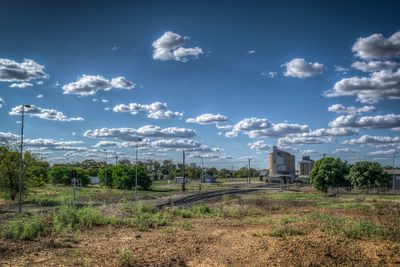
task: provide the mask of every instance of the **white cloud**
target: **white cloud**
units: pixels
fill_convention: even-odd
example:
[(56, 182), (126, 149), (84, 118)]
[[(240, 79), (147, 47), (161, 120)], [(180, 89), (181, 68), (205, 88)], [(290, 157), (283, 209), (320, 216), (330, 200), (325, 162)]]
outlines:
[(390, 61), (386, 60), (387, 61), (376, 61), (362, 62), (358, 61), (354, 62), (351, 66), (356, 69), (360, 70), (364, 72), (374, 72), (384, 70), (392, 70), (397, 68), (400, 67), (400, 63), (394, 61)]
[(9, 87), (14, 88), (21, 88), (32, 87), (33, 85), (32, 83), (24, 82), (20, 83), (14, 83), (10, 85), (9, 86)]
[(333, 150), (332, 153), (333, 154), (342, 154), (353, 153), (357, 153), (360, 151), (358, 150), (353, 149), (351, 148), (348, 147), (344, 148), (338, 148)]
[(357, 107), (352, 106), (346, 107), (341, 104), (335, 104), (331, 106), (327, 109), (331, 112), (342, 113), (354, 114), (358, 114), (366, 112), (372, 112), (376, 111), (376, 108), (373, 106), (365, 106), (357, 108)]
[(308, 132), (310, 128), (306, 125), (295, 124), (283, 123), (276, 123), (278, 124), (273, 124), (271, 128), (265, 129), (255, 130), (249, 131), (247, 132), (248, 136), (252, 138), (263, 137), (278, 137), (290, 134)]
[(248, 143), (248, 145), (252, 150), (259, 151), (266, 151), (270, 150), (271, 146), (267, 144), (262, 140), (257, 140), (259, 141), (256, 141), (252, 143)]
[(282, 138), (279, 138), (278, 141), (278, 146), (284, 146), (294, 144), (318, 144), (331, 143), (335, 141), (336, 140), (332, 137), (311, 137), (291, 136), (286, 136)]
[(374, 136), (364, 135), (357, 139), (344, 140), (343, 144), (351, 145), (355, 145), (374, 144), (395, 144), (400, 143), (400, 137), (382, 136)]
[(167, 31), (158, 39), (154, 41), (152, 45), (154, 49), (153, 54), (153, 60), (160, 60), (164, 61), (169, 60), (173, 60), (177, 61), (184, 62), (188, 61), (188, 57), (192, 57), (196, 58), (203, 53), (202, 49), (198, 47), (190, 48), (186, 48), (182, 47), (185, 41), (189, 39), (188, 37), (183, 37), (178, 34), (168, 31)]
[(8, 59), (0, 59), (0, 82), (25, 82), (37, 79), (46, 79), (49, 77), (44, 71), (44, 66), (39, 64), (34, 61), (30, 59), (24, 59), (21, 63)]
[(233, 125), (223, 124), (216, 123), (216, 128), (222, 130), (229, 130), (233, 128)]
[(0, 108), (2, 108), (5, 103), (5, 102), (1, 97), (0, 99)]
[(19, 139), (19, 135), (13, 134), (15, 133), (7, 132), (0, 132), (0, 142), (2, 138), (3, 139), (4, 139), (8, 141), (12, 141), (17, 140)]
[(167, 109), (167, 105), (166, 103), (158, 102), (158, 101), (151, 104), (149, 104), (129, 103), (128, 105), (123, 104), (119, 104), (115, 106), (114, 105), (113, 111), (116, 112), (129, 112), (133, 115), (136, 115), (138, 112), (143, 111), (147, 112), (147, 117), (153, 119), (163, 119), (178, 118), (182, 118), (183, 114), (182, 112), (175, 112), (168, 110)]
[(83, 144), (83, 141), (72, 141), (58, 140), (42, 138), (37, 138), (39, 139), (25, 139), (24, 141), (24, 145), (28, 146), (37, 147), (53, 147), (62, 146), (62, 147), (78, 145)]
[(170, 149), (187, 149), (200, 147), (200, 143), (197, 142), (193, 140), (181, 139), (172, 139), (168, 140), (158, 140), (153, 142), (152, 145), (156, 147)]
[(93, 102), (99, 102), (99, 99), (93, 98), (95, 99), (92, 99)]
[(382, 156), (391, 156), (395, 155), (395, 153), (399, 154), (399, 151), (395, 149), (392, 149), (388, 150), (384, 150), (369, 152), (368, 155), (370, 155), (377, 156), (375, 155)]
[(43, 85), (44, 82), (42, 81), (37, 81), (36, 84), (39, 85)]
[(257, 130), (266, 129), (270, 127), (271, 127), (271, 123), (269, 120), (262, 118), (253, 117), (251, 118), (246, 118), (242, 120), (235, 125), (234, 126), (234, 130), (237, 131), (246, 131)]
[(104, 140), (103, 140), (99, 142), (95, 145), (93, 146), (96, 148), (110, 147), (114, 147), (120, 145), (120, 143), (119, 142)]
[(305, 150), (300, 150), (300, 153), (304, 155), (307, 155), (316, 154), (319, 152), (313, 149), (307, 149)]
[(82, 96), (87, 96), (96, 94), (96, 92), (101, 91), (108, 91), (114, 88), (121, 89), (131, 89), (135, 87), (135, 84), (129, 81), (123, 77), (119, 77), (109, 80), (100, 75), (83, 75), (76, 80), (78, 81), (67, 84), (63, 86), (64, 94), (76, 94)]
[(341, 72), (345, 74), (346, 73), (351, 69), (347, 68), (346, 68), (342, 66), (335, 65), (334, 68), (336, 72)]
[(85, 137), (98, 138), (114, 138), (126, 141), (135, 141), (142, 137), (167, 138), (192, 138), (197, 134), (194, 130), (186, 128), (168, 127), (170, 128), (161, 128), (158, 126), (151, 125), (147, 125), (137, 129), (131, 128), (106, 128), (90, 130), (87, 130), (84, 134)]
[(249, 54), (253, 54), (257, 51), (253, 50), (248, 51)]
[[(61, 112), (53, 109), (45, 109), (32, 105), (29, 107), (25, 107), (24, 109), (24, 113), (32, 117), (37, 117), (42, 119), (58, 121), (63, 121), (67, 122), (76, 121), (83, 121), (85, 120), (81, 117), (68, 117)], [(11, 115), (16, 115), (20, 116), (22, 112), (22, 107), (21, 105), (13, 108), (12, 109), (9, 113)]]
[(329, 129), (323, 128), (318, 129), (308, 132), (301, 133), (291, 136), (306, 137), (330, 137), (349, 136), (354, 135), (358, 133), (358, 131), (359, 130), (348, 127), (346, 128), (327, 128)]
[(400, 55), (400, 31), (395, 33), (387, 39), (381, 34), (374, 34), (364, 38), (360, 37), (353, 45), (352, 50), (357, 56), (364, 59), (368, 59), (386, 57), (394, 57)]
[(387, 115), (367, 116), (347, 115), (343, 115), (338, 117), (334, 120), (329, 123), (330, 126), (335, 128), (338, 127), (343, 127), (364, 128), (387, 129), (398, 127), (400, 126), (400, 115), (390, 114), (385, 114)]
[(317, 62), (313, 63), (311, 62), (307, 62), (302, 58), (295, 58), (288, 62), (282, 65), (282, 66), (286, 67), (286, 71), (284, 73), (285, 77), (286, 76), (301, 78), (306, 78), (314, 76), (323, 72), (325, 68), (323, 64)]
[(228, 121), (228, 117), (220, 114), (215, 114), (207, 113), (196, 117), (197, 118), (190, 118), (185, 121), (188, 123), (209, 124), (215, 123), (219, 123)]
[(109, 101), (106, 99), (105, 99), (100, 100), (104, 103), (108, 103)]
[(384, 70), (378, 72), (374, 72), (368, 77), (357, 77), (345, 78), (335, 83), (334, 87), (329, 91), (325, 92), (326, 97), (352, 96), (355, 95), (357, 98), (357, 100), (363, 103), (375, 103), (382, 99), (388, 98), (389, 99), (400, 99), (400, 69), (396, 70), (398, 71)]
[(41, 94), (37, 95), (37, 98), (43, 98), (43, 96), (44, 95)]

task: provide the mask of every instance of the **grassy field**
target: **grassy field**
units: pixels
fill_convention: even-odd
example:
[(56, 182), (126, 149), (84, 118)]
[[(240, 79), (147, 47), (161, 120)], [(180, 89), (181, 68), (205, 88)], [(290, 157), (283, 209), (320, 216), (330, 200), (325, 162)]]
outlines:
[(68, 205), (63, 205), (53, 213), (39, 214), (17, 218), (1, 225), (0, 251), (4, 265), (9, 262), (19, 265), (34, 263), (40, 266), (65, 265), (104, 266), (133, 266), (142, 265), (163, 266), (167, 265), (206, 266), (263, 266), (267, 264), (273, 266), (349, 266), (395, 266), (400, 264), (400, 199), (387, 198), (376, 195), (364, 195), (327, 198), (322, 194), (310, 192), (287, 192), (271, 191), (238, 196), (226, 196), (219, 201), (199, 204), (190, 207), (159, 210), (144, 202), (132, 203), (126, 201), (115, 206), (87, 207), (74, 210)]

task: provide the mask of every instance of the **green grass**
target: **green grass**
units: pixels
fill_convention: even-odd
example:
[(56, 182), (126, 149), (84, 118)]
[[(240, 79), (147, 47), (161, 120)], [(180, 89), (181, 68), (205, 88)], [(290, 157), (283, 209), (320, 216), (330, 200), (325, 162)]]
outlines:
[(283, 225), (281, 225), (268, 232), (268, 235), (274, 237), (284, 237), (291, 236), (302, 235), (304, 234), (301, 230), (296, 228), (293, 226)]
[(378, 224), (369, 220), (359, 219), (353, 219), (335, 216), (319, 213), (313, 213), (308, 215), (308, 219), (319, 222), (322, 230), (331, 234), (345, 237), (355, 239), (397, 239), (396, 234), (386, 227)]
[(168, 211), (163, 211), (157, 210), (153, 205), (145, 204), (140, 202), (135, 204), (124, 204), (124, 210), (128, 213), (129, 217), (124, 221), (129, 225), (139, 229), (140, 230), (145, 230), (152, 229), (164, 226), (170, 225), (172, 218), (172, 212)]
[(33, 240), (40, 236), (44, 236), (48, 234), (48, 230), (44, 220), (38, 216), (27, 218), (18, 218), (8, 222), (5, 226), (1, 232), (2, 236), (6, 238), (18, 239), (25, 240)]
[(191, 222), (189, 221), (184, 221), (179, 224), (180, 228), (181, 228), (185, 230), (189, 230), (193, 228), (191, 227), (193, 227)]

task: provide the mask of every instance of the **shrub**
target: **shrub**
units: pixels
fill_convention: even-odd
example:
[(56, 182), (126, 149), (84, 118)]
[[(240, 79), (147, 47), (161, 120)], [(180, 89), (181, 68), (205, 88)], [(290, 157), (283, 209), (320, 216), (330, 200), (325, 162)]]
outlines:
[(50, 170), (49, 174), (49, 178), (52, 183), (54, 184), (58, 184), (71, 185), (72, 173), (73, 171), (77, 171), (76, 172), (77, 177), (76, 178), (81, 180), (83, 186), (86, 186), (89, 182), (89, 178), (84, 169), (80, 168), (71, 167), (63, 166), (53, 166)]
[(2, 231), (2, 236), (8, 238), (26, 240), (33, 240), (40, 236), (44, 236), (48, 233), (47, 228), (45, 224), (43, 219), (37, 216), (33, 216), (35, 217), (20, 219), (16, 219), (8, 222)]
[(298, 235), (302, 235), (303, 233), (301, 230), (297, 229), (292, 226), (284, 225), (282, 225), (277, 228), (269, 232), (268, 235), (275, 237), (282, 237)]

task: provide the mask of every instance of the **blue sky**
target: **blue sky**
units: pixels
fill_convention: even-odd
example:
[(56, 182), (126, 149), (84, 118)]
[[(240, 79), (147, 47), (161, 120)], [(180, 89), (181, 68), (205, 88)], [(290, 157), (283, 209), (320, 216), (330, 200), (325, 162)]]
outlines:
[(19, 133), (20, 104), (34, 105), (27, 113), (25, 130), (26, 148), (53, 162), (80, 160), (84, 158), (104, 159), (104, 148), (109, 156), (130, 157), (134, 155), (135, 140), (140, 137), (141, 157), (160, 160), (170, 158), (179, 161), (183, 147), (189, 151), (189, 162), (200, 162), (199, 157), (204, 157), (207, 164), (219, 167), (242, 167), (251, 156), (255, 167), (267, 168), (267, 153), (274, 144), (295, 154), (298, 161), (303, 154), (316, 159), (325, 154), (342, 157), (352, 162), (356, 160), (375, 160), (391, 165), (393, 154), (400, 150), (400, 27), (399, 4), (394, 1), (338, 1), (327, 3), (320, 1), (279, 1), (274, 2), (260, 1), (170, 1), (84, 1), (69, 1), (53, 3), (49, 1), (8, 1), (0, 3), (0, 52), (0, 135), (11, 144)]

